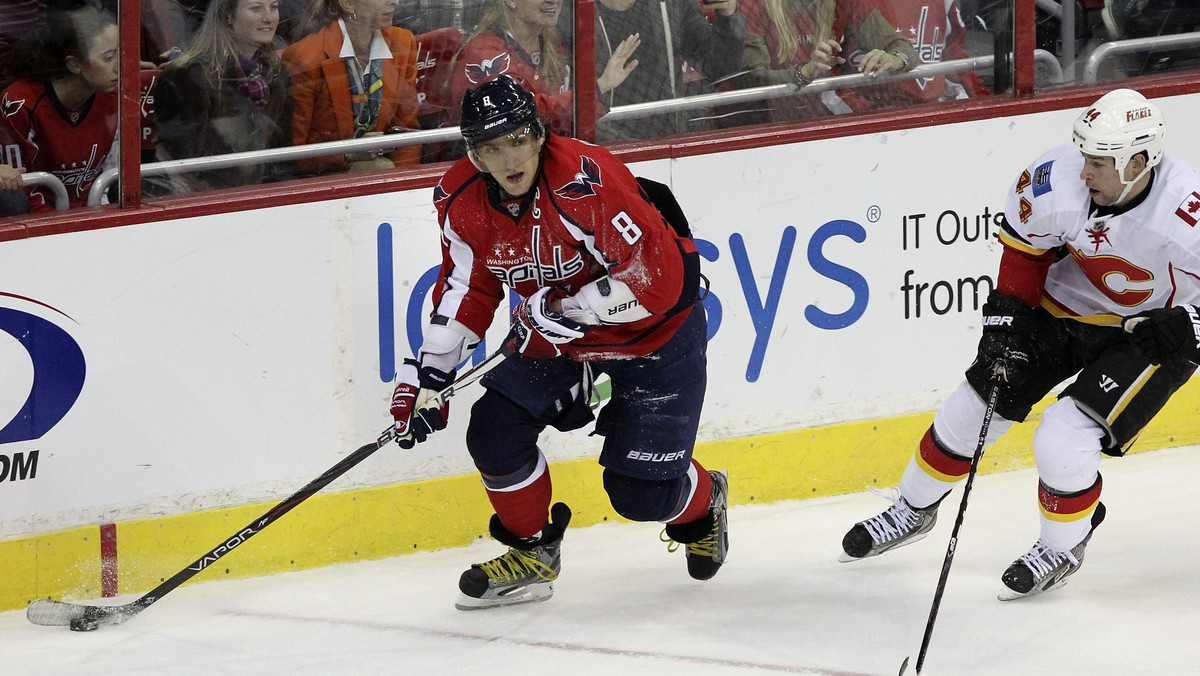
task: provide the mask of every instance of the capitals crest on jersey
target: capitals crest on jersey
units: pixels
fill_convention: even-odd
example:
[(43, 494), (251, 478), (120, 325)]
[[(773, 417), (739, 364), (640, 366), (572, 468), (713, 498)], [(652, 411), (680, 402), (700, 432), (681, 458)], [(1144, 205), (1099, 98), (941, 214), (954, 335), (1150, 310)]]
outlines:
[(449, 197), (449, 195), (443, 188), (440, 180), (434, 189), (433, 200), (435, 204), (441, 202)]
[(478, 64), (468, 63), (465, 68), (466, 77), (471, 83), (476, 85), (495, 78), (509, 71), (511, 64), (510, 55), (506, 52), (489, 59), (484, 59)]
[(567, 199), (576, 200), (595, 195), (595, 186), (603, 186), (600, 168), (597, 162), (586, 156), (581, 156), (581, 171), (575, 175), (574, 180), (555, 190), (555, 194)]
[(9, 100), (7, 91), (6, 91), (0, 104), (4, 117), (10, 117), (18, 112), (25, 103), (25, 99), (21, 99), (14, 101)]

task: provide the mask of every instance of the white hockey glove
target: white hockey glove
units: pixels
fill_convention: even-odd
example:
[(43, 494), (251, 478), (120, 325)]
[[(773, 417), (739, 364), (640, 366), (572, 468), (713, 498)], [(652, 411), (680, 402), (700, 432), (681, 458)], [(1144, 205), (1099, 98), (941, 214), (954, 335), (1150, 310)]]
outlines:
[(625, 283), (606, 276), (590, 283), (581, 288), (577, 294), (561, 300), (563, 315), (584, 325), (610, 325), (632, 323), (651, 316)]

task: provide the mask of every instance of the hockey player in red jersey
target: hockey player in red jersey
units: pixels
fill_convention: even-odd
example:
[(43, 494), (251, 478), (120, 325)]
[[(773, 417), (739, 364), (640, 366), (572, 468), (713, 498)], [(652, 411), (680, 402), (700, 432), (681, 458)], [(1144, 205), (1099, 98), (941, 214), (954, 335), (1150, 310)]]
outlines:
[(1071, 142), (1048, 151), (1021, 173), (1008, 194), (1001, 240), (1004, 246), (997, 283), (983, 310), (983, 334), (965, 382), (943, 403), (905, 471), (890, 509), (853, 527), (843, 539), (844, 561), (870, 557), (921, 538), (933, 527), (939, 503), (968, 473), (994, 377), (1001, 377), (995, 411), (984, 447), (1027, 416), (1033, 405), (1059, 384), (1076, 377), (1044, 412), (1031, 444), (1039, 475), (1040, 535), (1034, 546), (1003, 572), (1001, 601), (1036, 594), (1058, 586), (1080, 567), (1090, 536), (1105, 516), (1099, 467), (1102, 454), (1123, 456), (1149, 421), (1193, 373), (1200, 358), (1200, 319), (1195, 308), (1200, 296), (1200, 177), (1182, 162), (1163, 152), (1164, 120), (1159, 108), (1136, 91), (1118, 88), (1099, 99), (1075, 120)]
[(466, 610), (547, 599), (560, 570), (560, 546), (571, 512), (562, 502), (551, 505), (551, 476), (536, 439), (548, 425), (563, 431), (580, 428), (594, 419), (587, 403), (593, 378), (603, 373), (611, 378), (612, 396), (594, 427), (605, 439), (600, 457), (604, 487), (616, 512), (633, 521), (662, 521), (671, 540), (685, 545), (688, 571), (694, 579), (710, 579), (724, 562), (727, 548), (727, 480), (722, 473), (708, 471), (691, 457), (706, 385), (706, 320), (698, 299), (699, 260), (692, 241), (674, 231), (626, 167), (603, 148), (552, 134), (540, 116), (533, 95), (507, 75), (468, 91), (462, 103), (462, 131), (469, 155), (448, 169), (433, 193), (442, 235), (443, 264), (433, 295), (434, 310), (416, 360), (406, 360), (399, 375), (391, 410), (402, 446), (410, 447), (445, 426), (445, 411), (424, 403), (453, 381), (455, 370), (480, 340), (509, 288), (521, 297), (512, 314), (511, 355), (482, 379), (486, 390), (473, 408), (465, 441), (495, 510), (489, 532), (510, 550), (462, 573), (458, 608)]
[[(5, 161), (31, 172), (50, 172), (60, 179), (66, 188), (72, 208), (85, 205), (92, 184), (104, 169), (115, 164), (114, 146), (117, 128), (118, 30), (114, 18), (105, 11), (86, 6), (53, 13), (33, 38), (19, 45), (24, 65), (29, 69), (30, 77), (13, 82), (0, 96), (0, 142), (3, 146)], [(43, 187), (27, 188), (30, 210), (34, 212), (54, 209), (52, 193)]]

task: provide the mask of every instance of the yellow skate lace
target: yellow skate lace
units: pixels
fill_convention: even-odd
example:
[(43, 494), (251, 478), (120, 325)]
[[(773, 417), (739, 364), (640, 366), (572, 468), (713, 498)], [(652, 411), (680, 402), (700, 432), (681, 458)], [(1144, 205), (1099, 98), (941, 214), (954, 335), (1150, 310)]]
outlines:
[(479, 565), (488, 578), (494, 582), (501, 583), (515, 582), (527, 574), (532, 574), (546, 581), (552, 581), (556, 579), (558, 573), (551, 567), (540, 560), (535, 554), (514, 548), (510, 548), (506, 554)]
[[(718, 539), (719, 541), (717, 525), (714, 522), (714, 527), (707, 536), (694, 543), (685, 544), (685, 553), (693, 555), (714, 558), (718, 555), (719, 547)], [(668, 544), (667, 551), (672, 553), (678, 550), (681, 543), (670, 538), (666, 533), (665, 527), (660, 534), (660, 541)]]

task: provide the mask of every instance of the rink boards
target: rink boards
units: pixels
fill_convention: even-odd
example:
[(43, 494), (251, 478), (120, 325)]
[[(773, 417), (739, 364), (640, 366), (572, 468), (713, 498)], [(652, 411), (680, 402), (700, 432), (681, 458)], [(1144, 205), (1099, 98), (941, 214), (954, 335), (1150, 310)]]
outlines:
[[(416, 346), (439, 251), (430, 189), (11, 241), (0, 247), (0, 516), (0, 609), (16, 608), (39, 596), (83, 598), (144, 591), (190, 562), (387, 427), (394, 366)], [(696, 455), (708, 466), (729, 469), (734, 504), (828, 495), (893, 484), (941, 398), (957, 384), (975, 349), (978, 311), (999, 261), (998, 218), (1010, 182), (1043, 149), (1064, 139), (1074, 112), (1064, 111), (636, 164), (635, 173), (671, 184), (691, 220), (709, 281), (709, 388)], [(464, 544), (484, 533), (490, 511), (462, 445), (466, 414), (477, 393), (467, 390), (453, 403), (450, 429), (413, 451), (386, 448), (196, 579), (245, 576)], [(615, 518), (599, 488), (598, 439), (576, 434), (545, 436), (542, 447), (553, 465), (556, 498), (570, 503), (580, 526)], [(1141, 449), (1200, 442), (1194, 423), (1200, 394), (1190, 385), (1152, 425), (1137, 446)], [(985, 472), (1029, 465), (1030, 424), (1013, 430), (985, 460)], [(1200, 167), (1200, 131), (1172, 126), (1169, 149)], [(1161, 100), (1168, 119), (1183, 119), (1193, 96)], [(498, 320), (482, 350), (494, 349), (505, 329)]]

